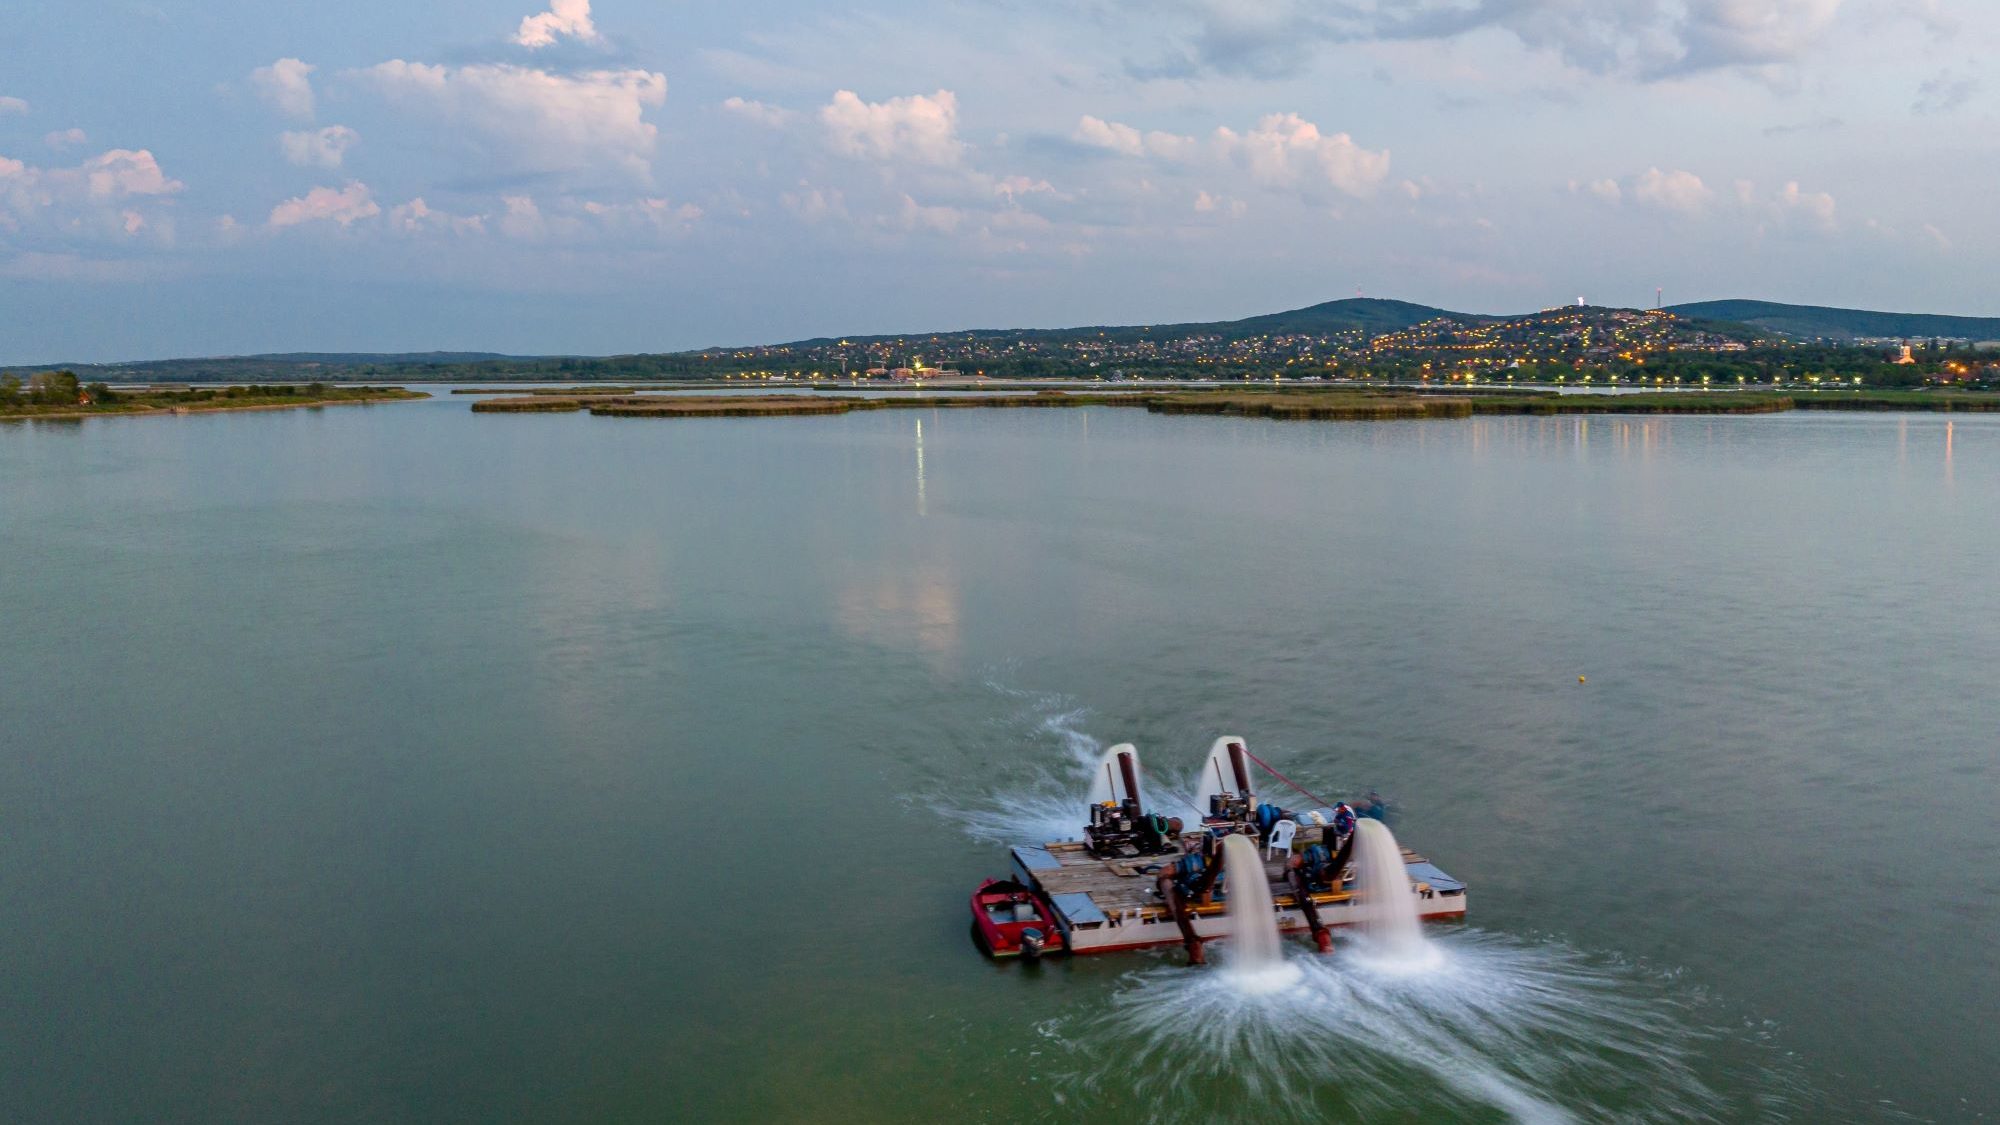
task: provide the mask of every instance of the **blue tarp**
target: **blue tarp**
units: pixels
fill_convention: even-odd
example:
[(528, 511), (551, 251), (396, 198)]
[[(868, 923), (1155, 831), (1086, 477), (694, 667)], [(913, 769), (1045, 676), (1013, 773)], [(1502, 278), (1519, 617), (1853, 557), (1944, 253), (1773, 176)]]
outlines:
[(1434, 865), (1427, 862), (1408, 864), (1408, 872), (1413, 879), (1427, 883), (1437, 891), (1442, 892), (1463, 891), (1467, 885), (1453, 878)]
[(1109, 919), (1096, 905), (1088, 893), (1068, 893), (1051, 896), (1053, 908), (1072, 924), (1105, 922)]
[(1028, 871), (1037, 871), (1058, 870), (1061, 866), (1060, 862), (1043, 847), (1038, 846), (1016, 845), (1011, 850), (1016, 860)]

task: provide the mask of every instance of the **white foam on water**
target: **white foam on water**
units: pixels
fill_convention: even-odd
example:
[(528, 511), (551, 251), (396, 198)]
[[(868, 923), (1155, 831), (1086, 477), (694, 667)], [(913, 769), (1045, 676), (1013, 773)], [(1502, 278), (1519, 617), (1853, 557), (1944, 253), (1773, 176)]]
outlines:
[(1246, 1099), (1262, 1117), (1408, 1115), (1413, 1102), (1446, 1114), (1495, 1109), (1515, 1120), (1536, 1123), (1605, 1118), (1673, 1120), (1713, 1113), (1713, 1097), (1686, 1063), (1698, 1034), (1659, 1004), (1631, 994), (1634, 982), (1560, 947), (1522, 943), (1465, 929), (1430, 940), (1433, 968), (1425, 973), (1351, 952), (1353, 930), (1337, 930), (1338, 953), (1324, 957), (1287, 944), (1281, 964), (1240, 977), (1225, 959), (1220, 970), (1150, 968), (1130, 975), (1107, 1013), (1090, 1019), (1073, 1031), (1085, 1053), (1103, 1058), (1103, 1070), (1082, 1080), (1092, 1088), (1127, 1080), (1154, 1119), (1201, 1120), (1214, 1113), (1197, 1107)]

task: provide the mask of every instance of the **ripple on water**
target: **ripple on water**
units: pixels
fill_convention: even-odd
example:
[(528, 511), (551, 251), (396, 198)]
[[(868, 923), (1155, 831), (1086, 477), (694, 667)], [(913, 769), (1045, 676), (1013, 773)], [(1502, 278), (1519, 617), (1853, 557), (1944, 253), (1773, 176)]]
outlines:
[(1331, 958), (1291, 948), (1283, 965), (1249, 975), (1230, 969), (1225, 944), (1216, 970), (1154, 967), (1129, 974), (1101, 1013), (1064, 1019), (1045, 1030), (1064, 1041), (1081, 1065), (1058, 1085), (1141, 1101), (1152, 1120), (1203, 1120), (1230, 1106), (1255, 1105), (1265, 1120), (1314, 1116), (1494, 1115), (1525, 1121), (1703, 1119), (1730, 1115), (1692, 1065), (1709, 1033), (1642, 973), (1602, 963), (1558, 944), (1523, 941), (1473, 930), (1457, 930), (1432, 939), (1422, 963), (1349, 936)]

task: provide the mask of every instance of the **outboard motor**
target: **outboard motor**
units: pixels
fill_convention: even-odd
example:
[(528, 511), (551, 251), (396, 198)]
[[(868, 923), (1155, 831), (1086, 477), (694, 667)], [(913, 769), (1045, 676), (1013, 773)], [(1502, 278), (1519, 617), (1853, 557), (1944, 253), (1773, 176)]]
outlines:
[(1038, 928), (1031, 927), (1023, 930), (1020, 935), (1021, 953), (1024, 958), (1032, 960), (1039, 958), (1044, 951), (1047, 943), (1046, 935)]

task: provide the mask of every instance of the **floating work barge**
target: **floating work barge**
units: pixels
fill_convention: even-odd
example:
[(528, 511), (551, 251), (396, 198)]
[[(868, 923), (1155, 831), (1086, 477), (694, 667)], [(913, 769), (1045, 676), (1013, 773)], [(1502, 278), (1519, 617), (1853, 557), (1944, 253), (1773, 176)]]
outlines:
[[(1037, 919), (1054, 929), (1048, 949), (1088, 954), (1183, 944), (1192, 964), (1204, 963), (1203, 942), (1227, 935), (1225, 916), (1228, 883), (1247, 874), (1224, 869), (1222, 838), (1237, 833), (1257, 842), (1261, 867), (1250, 876), (1268, 883), (1280, 932), (1310, 933), (1322, 951), (1331, 949), (1331, 928), (1367, 921), (1380, 907), (1355, 886), (1351, 861), (1358, 819), (1346, 803), (1325, 804), (1307, 794), (1316, 807), (1296, 812), (1258, 799), (1251, 784), (1250, 763), (1268, 770), (1238, 737), (1217, 739), (1205, 771), (1207, 813), (1194, 826), (1149, 810), (1142, 795), (1136, 750), (1125, 744), (1107, 753), (1101, 791), (1111, 798), (1091, 803), (1081, 839), (1011, 847), (1012, 880), (1034, 894)], [(1461, 919), (1467, 912), (1466, 885), (1407, 847), (1400, 849), (1419, 918), (1429, 920)]]

